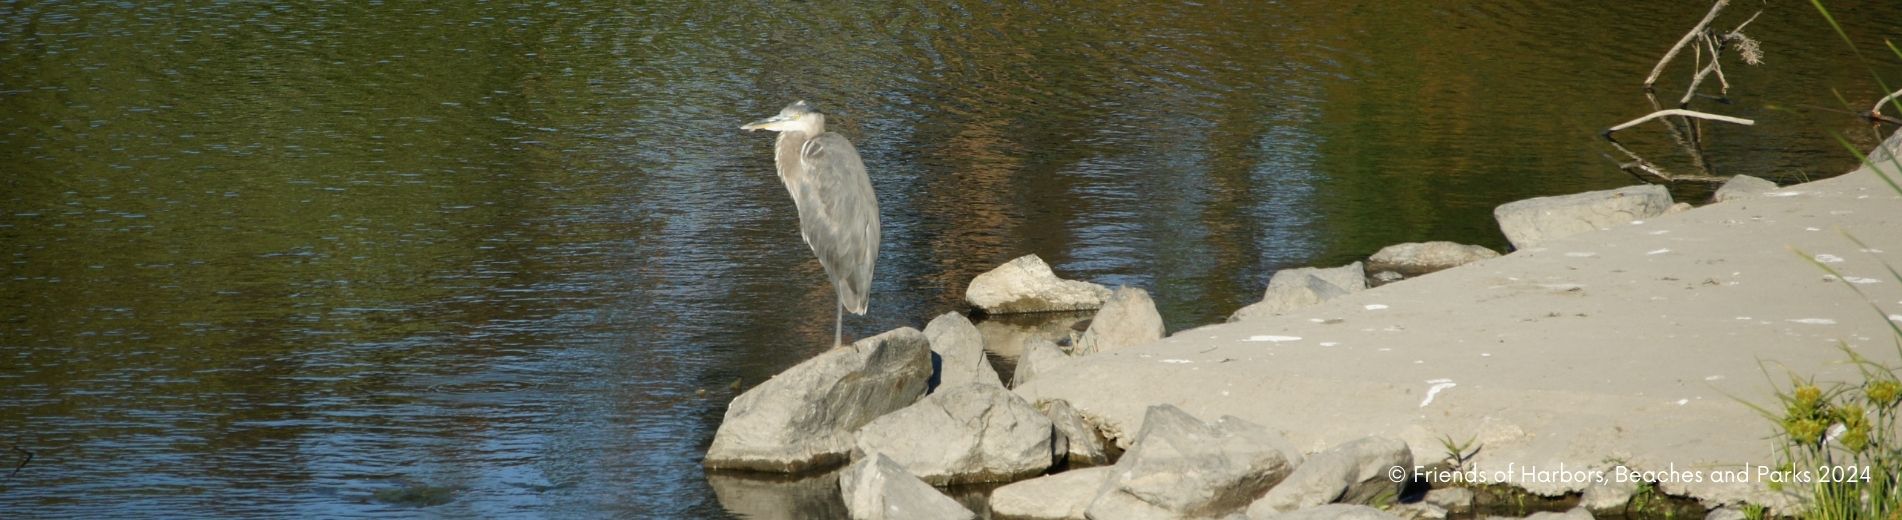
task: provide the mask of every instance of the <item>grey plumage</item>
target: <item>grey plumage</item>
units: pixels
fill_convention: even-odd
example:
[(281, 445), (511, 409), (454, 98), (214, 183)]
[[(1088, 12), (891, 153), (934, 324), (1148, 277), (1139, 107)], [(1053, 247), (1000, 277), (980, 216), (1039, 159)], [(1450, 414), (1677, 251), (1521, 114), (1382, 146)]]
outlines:
[(775, 116), (741, 126), (748, 130), (771, 130), (779, 133), (775, 146), (775, 163), (778, 174), (793, 200), (799, 214), (801, 235), (817, 257), (836, 289), (839, 312), (835, 326), (835, 344), (842, 344), (842, 315), (845, 310), (862, 316), (868, 310), (870, 289), (880, 236), (877, 202), (866, 170), (854, 146), (840, 134), (824, 131), (824, 116), (803, 100), (788, 106)]

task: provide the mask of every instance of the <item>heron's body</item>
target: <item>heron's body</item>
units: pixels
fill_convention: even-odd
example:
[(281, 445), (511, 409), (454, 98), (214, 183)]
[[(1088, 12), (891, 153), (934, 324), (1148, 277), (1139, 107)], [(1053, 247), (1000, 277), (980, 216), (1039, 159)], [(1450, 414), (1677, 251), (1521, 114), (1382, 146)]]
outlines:
[(872, 277), (880, 236), (877, 201), (864, 166), (854, 146), (840, 134), (824, 131), (824, 117), (802, 101), (786, 107), (778, 116), (745, 125), (744, 129), (765, 129), (780, 132), (775, 144), (775, 163), (779, 177), (795, 204), (800, 220), (801, 236), (817, 257), (836, 289), (839, 313), (835, 326), (835, 344), (842, 343), (842, 315), (845, 310), (862, 316), (867, 311)]

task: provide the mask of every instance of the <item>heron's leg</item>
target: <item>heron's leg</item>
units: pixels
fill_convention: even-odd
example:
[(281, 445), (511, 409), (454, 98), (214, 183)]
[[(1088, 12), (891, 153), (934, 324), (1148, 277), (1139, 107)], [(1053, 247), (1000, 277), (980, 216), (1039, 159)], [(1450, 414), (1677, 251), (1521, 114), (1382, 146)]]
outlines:
[(842, 327), (843, 305), (842, 300), (834, 300), (838, 303), (835, 324), (835, 347), (843, 346), (842, 339)]

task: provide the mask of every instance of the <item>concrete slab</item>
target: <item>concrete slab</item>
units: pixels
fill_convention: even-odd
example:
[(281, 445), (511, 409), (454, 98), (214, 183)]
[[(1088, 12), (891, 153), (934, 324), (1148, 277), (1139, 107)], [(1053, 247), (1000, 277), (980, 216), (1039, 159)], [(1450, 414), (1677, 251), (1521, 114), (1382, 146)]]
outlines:
[[(1444, 459), (1439, 437), (1477, 438), (1482, 448), (1474, 462), (1483, 475), (1539, 493), (1554, 494), (1584, 490), (1575, 472), (1610, 469), (1614, 460), (1644, 471), (1676, 470), (1684, 479), (1661, 482), (1662, 491), (1716, 504), (1742, 501), (1782, 507), (1791, 497), (1771, 491), (1754, 468), (1777, 465), (1770, 422), (1739, 401), (1774, 404), (1773, 384), (1787, 386), (1789, 372), (1826, 382), (1860, 380), (1838, 344), (1879, 361), (1897, 363), (1897, 345), (1882, 313), (1796, 253), (1795, 248), (1831, 262), (1888, 313), (1902, 313), (1902, 290), (1880, 262), (1902, 267), (1902, 199), (1871, 172), (1859, 171), (1832, 179), (1788, 187), (1756, 199), (1733, 201), (1544, 243), (1540, 247), (1349, 295), (1281, 316), (1197, 328), (1133, 349), (1090, 356), (1016, 390), (1030, 400), (1060, 397), (1128, 443), (1149, 404), (1171, 403), (1199, 417), (1236, 416), (1277, 429), (1308, 452), (1373, 434), (1406, 439), (1418, 462)], [(1745, 482), (1712, 482), (1717, 471), (1751, 470)], [(1851, 232), (1872, 248), (1866, 252), (1839, 233)]]

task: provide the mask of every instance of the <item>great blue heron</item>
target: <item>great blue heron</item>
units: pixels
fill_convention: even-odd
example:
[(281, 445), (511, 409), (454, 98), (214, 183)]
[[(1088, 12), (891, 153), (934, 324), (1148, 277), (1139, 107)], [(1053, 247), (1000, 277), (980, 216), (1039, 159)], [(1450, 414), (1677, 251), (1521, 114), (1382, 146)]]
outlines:
[(858, 315), (865, 315), (880, 235), (877, 202), (865, 168), (854, 146), (840, 134), (824, 131), (825, 116), (803, 100), (788, 105), (776, 115), (741, 126), (744, 130), (768, 130), (779, 132), (775, 144), (775, 162), (779, 177), (791, 195), (799, 215), (801, 235), (820, 261), (836, 290), (838, 307), (835, 323), (835, 346), (842, 345), (842, 314), (848, 310)]

